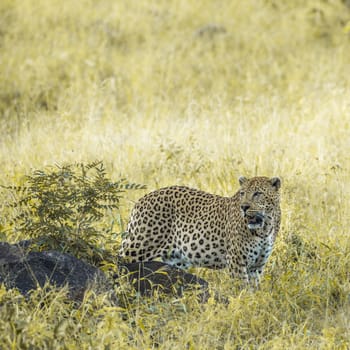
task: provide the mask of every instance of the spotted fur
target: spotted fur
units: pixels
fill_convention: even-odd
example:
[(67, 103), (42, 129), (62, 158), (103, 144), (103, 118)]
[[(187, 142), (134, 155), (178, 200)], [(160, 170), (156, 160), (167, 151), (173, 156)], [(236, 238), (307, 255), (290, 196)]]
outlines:
[(123, 240), (120, 252), (121, 256), (131, 262), (148, 261), (160, 258), (165, 262), (178, 267), (200, 266), (218, 269), (228, 267), (232, 277), (238, 277), (248, 282), (253, 279), (257, 282), (271, 253), (280, 225), (281, 212), (279, 191), (281, 182), (279, 178), (255, 177), (248, 179), (244, 177), (239, 177), (240, 189), (233, 197), (224, 197), (181, 186), (174, 186), (160, 189), (150, 193), (139, 200), (132, 211), (128, 227), (128, 236)]

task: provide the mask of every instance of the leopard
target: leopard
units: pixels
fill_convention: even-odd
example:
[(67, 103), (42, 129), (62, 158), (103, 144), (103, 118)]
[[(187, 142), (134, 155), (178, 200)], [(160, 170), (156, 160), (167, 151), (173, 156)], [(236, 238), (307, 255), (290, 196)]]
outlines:
[(166, 263), (179, 268), (186, 269), (190, 267), (205, 267), (213, 269), (220, 269), (227, 268), (231, 277), (242, 281), (246, 284), (258, 286), (266, 264), (271, 253), (280, 228), (281, 219), (280, 196), (281, 181), (279, 177), (254, 176), (250, 178), (239, 176), (239, 190), (232, 196), (226, 197), (183, 186), (172, 186), (159, 189), (149, 193), (137, 201), (132, 210), (128, 224), (126, 235), (122, 240), (119, 254), (120, 258), (130, 262), (143, 262), (161, 259)]

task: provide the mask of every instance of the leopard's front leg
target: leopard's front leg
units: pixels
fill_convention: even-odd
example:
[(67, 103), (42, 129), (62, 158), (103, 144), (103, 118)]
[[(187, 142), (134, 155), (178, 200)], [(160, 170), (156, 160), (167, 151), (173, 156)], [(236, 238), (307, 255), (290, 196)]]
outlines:
[(254, 288), (255, 289), (259, 289), (260, 284), (260, 280), (263, 273), (263, 266), (259, 266), (257, 267), (256, 266), (248, 268), (248, 274), (249, 282), (250, 286)]
[(248, 271), (247, 264), (246, 264), (240, 260), (240, 256), (235, 255), (235, 256), (228, 254), (226, 258), (227, 259), (227, 263), (230, 275), (234, 280), (238, 280), (240, 281), (243, 288), (249, 286), (249, 276)]
[(263, 273), (264, 266), (249, 266), (249, 262), (245, 259), (245, 255), (236, 254), (233, 256), (228, 254), (226, 258), (227, 260), (229, 270), (231, 277), (235, 280), (239, 280), (241, 288), (248, 288), (254, 290), (259, 289), (260, 280)]

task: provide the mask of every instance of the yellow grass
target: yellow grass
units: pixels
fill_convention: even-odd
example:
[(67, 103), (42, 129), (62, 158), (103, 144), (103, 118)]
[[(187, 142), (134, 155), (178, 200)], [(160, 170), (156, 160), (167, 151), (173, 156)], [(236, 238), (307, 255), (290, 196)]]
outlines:
[[(101, 297), (87, 299), (79, 310), (74, 309), (60, 293), (46, 297), (36, 294), (27, 303), (13, 291), (0, 290), (0, 348), (135, 349), (149, 349), (157, 346), (161, 349), (347, 349), (350, 345), (350, 154), (350, 11), (344, 1), (296, 1), (132, 0), (71, 1), (65, 0), (2, 0), (0, 4), (0, 161), (2, 169), (0, 183), (6, 185), (17, 184), (22, 176), (35, 168), (78, 161), (104, 160), (111, 178), (127, 177), (129, 181), (147, 184), (149, 190), (172, 184), (183, 184), (221, 195), (231, 195), (238, 189), (237, 176), (242, 175), (282, 176), (283, 182), (283, 224), (278, 241), (268, 265), (261, 291), (233, 293), (227, 271), (194, 270), (208, 280), (213, 290), (230, 297), (228, 306), (212, 300), (200, 307), (191, 296), (168, 302), (139, 300), (126, 317), (118, 308), (112, 307)], [(122, 217), (125, 222), (133, 202), (144, 193), (135, 191), (123, 204)], [(0, 215), (0, 224), (3, 230), (9, 229), (5, 215)], [(17, 238), (8, 233), (6, 239), (12, 241)]]

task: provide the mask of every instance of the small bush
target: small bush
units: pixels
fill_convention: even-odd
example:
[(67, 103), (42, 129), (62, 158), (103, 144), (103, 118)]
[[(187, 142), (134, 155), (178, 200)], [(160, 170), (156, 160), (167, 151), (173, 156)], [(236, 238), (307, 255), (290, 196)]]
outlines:
[(112, 235), (111, 229), (103, 229), (106, 225), (103, 221), (107, 212), (113, 213), (119, 209), (120, 200), (126, 191), (136, 189), (145, 189), (143, 185), (129, 183), (125, 178), (113, 183), (107, 176), (105, 168), (101, 160), (87, 164), (77, 164), (49, 167), (44, 170), (36, 170), (25, 178), (23, 185), (5, 187), (13, 193), (13, 202), (8, 205), (15, 209), (15, 214), (10, 220), (11, 229), (22, 236), (30, 239), (43, 249), (56, 249), (74, 254), (75, 256), (95, 261), (103, 260), (103, 252), (99, 247), (104, 235)]

